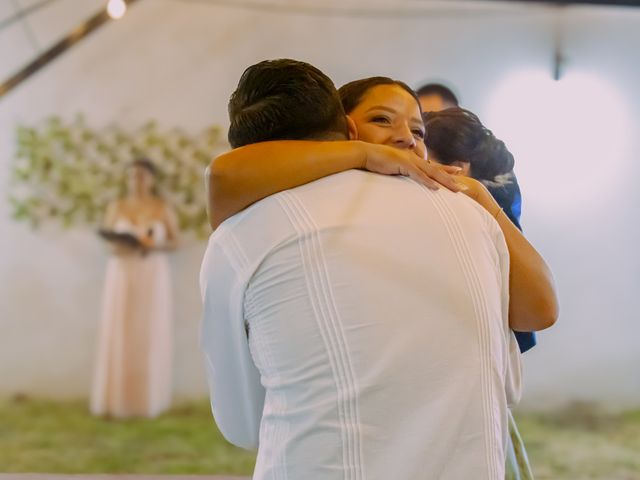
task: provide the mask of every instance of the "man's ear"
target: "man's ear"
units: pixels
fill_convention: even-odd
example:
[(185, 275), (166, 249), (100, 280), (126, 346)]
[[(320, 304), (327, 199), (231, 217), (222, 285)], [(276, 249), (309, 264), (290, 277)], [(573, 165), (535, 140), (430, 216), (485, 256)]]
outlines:
[(346, 115), (346, 116), (348, 131), (349, 140), (357, 140), (358, 138), (358, 133), (356, 125), (352, 118), (348, 115)]

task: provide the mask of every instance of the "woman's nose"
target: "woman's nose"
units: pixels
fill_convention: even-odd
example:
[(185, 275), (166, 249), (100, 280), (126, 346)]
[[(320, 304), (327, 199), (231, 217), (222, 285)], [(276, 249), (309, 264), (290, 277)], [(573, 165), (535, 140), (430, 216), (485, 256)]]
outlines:
[(393, 142), (395, 147), (410, 149), (414, 149), (416, 145), (416, 140), (408, 125), (398, 128), (393, 138)]

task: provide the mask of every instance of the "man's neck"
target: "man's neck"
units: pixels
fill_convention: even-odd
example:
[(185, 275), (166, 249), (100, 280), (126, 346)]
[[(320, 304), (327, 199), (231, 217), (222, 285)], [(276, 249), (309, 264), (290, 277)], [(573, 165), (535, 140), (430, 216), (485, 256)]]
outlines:
[(308, 137), (307, 140), (322, 141), (345, 141), (349, 139), (347, 135), (337, 132), (327, 132), (316, 136)]

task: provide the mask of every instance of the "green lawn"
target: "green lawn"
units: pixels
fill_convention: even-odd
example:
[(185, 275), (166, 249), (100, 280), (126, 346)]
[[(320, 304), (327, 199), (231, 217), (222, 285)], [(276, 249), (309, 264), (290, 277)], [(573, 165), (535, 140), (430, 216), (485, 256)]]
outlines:
[(607, 415), (587, 405), (574, 405), (562, 412), (542, 415), (516, 415), (516, 419), (528, 452), (536, 479), (541, 480), (579, 480), (588, 479), (611, 480), (640, 480), (640, 410), (618, 415)]
[[(57, 402), (38, 400), (0, 400), (0, 472), (97, 473), (251, 474), (255, 455), (227, 444), (214, 426), (207, 401), (179, 407), (155, 420), (108, 420), (90, 417), (83, 402)], [(640, 480), (640, 411), (614, 416), (598, 413), (595, 409), (577, 405), (563, 412), (543, 415), (525, 414), (516, 415), (537, 479), (542, 480), (577, 480), (590, 479), (613, 480)]]
[(0, 471), (11, 472), (89, 473), (124, 473), (251, 474), (256, 455), (228, 444), (215, 427), (207, 401), (179, 407), (156, 419), (110, 420), (91, 417), (84, 402), (57, 402), (37, 400), (6, 401), (0, 401)]

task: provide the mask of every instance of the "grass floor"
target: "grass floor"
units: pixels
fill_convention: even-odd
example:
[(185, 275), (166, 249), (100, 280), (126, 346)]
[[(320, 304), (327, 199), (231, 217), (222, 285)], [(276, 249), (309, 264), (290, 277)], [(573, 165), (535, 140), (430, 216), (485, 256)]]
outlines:
[[(99, 473), (232, 474), (251, 474), (255, 455), (232, 446), (225, 442), (213, 423), (207, 401), (179, 407), (155, 420), (109, 420), (90, 417), (84, 403), (15, 399), (0, 401), (0, 472)], [(605, 480), (640, 480), (640, 411), (614, 416), (602, 414), (591, 408), (577, 405), (563, 412), (543, 415), (515, 415), (537, 479), (564, 480), (600, 479)]]
[(0, 401), (0, 472), (96, 473), (237, 474), (250, 474), (256, 455), (228, 444), (216, 428), (207, 402), (178, 407), (156, 419), (110, 420), (90, 416), (84, 402), (61, 402), (27, 400)]

